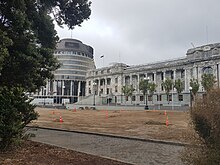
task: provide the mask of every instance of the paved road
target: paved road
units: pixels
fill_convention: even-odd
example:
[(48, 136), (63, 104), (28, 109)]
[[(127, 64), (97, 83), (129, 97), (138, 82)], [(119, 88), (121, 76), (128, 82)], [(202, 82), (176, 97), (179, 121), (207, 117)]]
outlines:
[(104, 136), (78, 133), (53, 130), (39, 129), (35, 130), (29, 130), (37, 135), (32, 140), (66, 148), (95, 155), (103, 156), (104, 157), (108, 157), (130, 163), (141, 165), (155, 165), (159, 164), (166, 165), (181, 165), (182, 163), (179, 157), (179, 153), (183, 148), (183, 146), (174, 145), (166, 144), (162, 144), (136, 140)]

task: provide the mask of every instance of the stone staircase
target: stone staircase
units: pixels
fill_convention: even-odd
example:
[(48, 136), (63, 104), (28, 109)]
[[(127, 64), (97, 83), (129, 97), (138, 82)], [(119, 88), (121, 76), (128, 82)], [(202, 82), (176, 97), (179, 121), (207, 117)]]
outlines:
[[(83, 100), (79, 100), (79, 101), (73, 104), (78, 105), (93, 105), (94, 103), (94, 95), (89, 95), (83, 98), (81, 99)], [(102, 98), (99, 96), (95, 95), (95, 104), (97, 105), (101, 105), (102, 103)]]

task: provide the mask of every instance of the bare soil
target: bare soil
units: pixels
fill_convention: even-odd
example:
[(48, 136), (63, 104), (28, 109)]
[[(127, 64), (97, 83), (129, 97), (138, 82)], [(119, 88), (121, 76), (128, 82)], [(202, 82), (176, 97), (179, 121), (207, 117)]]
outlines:
[(109, 159), (99, 157), (74, 151), (61, 148), (40, 143), (37, 142), (27, 141), (23, 143), (22, 143), (21, 147), (19, 147), (11, 151), (0, 153), (0, 164), (3, 165), (128, 165), (128, 164)]
[[(153, 139), (173, 141), (184, 142), (188, 142), (187, 136), (192, 130), (188, 128), (189, 118), (189, 114), (186, 112), (154, 110), (152, 111), (112, 111), (100, 110), (102, 111), (94, 110), (64, 110), (40, 108), (35, 108), (40, 117), (30, 125), (34, 126), (47, 127), (70, 130), (93, 132), (102, 133), (113, 134), (125, 136), (131, 136), (149, 139)], [(0, 153), (0, 164), (7, 165), (79, 165), (125, 165), (125, 163), (114, 161), (116, 160), (107, 159), (87, 154), (77, 152), (61, 148), (39, 143), (30, 141), (26, 141), (18, 148), (12, 151), (4, 153)]]
[[(132, 136), (149, 139), (167, 140), (169, 141), (188, 142), (187, 133), (190, 131), (188, 126), (189, 120), (189, 115), (187, 112), (154, 110), (150, 111), (123, 111), (125, 110), (119, 111), (93, 110), (65, 110), (49, 109), (37, 108), (36, 110), (40, 116), (32, 125), (43, 127), (47, 127), (63, 129), (70, 130), (83, 131), (103, 133), (120, 135), (125, 136)], [(59, 122), (61, 118), (63, 122)]]

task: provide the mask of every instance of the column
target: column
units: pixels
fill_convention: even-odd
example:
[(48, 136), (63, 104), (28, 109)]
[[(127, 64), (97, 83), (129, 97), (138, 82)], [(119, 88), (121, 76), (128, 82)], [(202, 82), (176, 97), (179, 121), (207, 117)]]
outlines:
[(80, 96), (81, 88), (81, 81), (78, 81), (78, 91), (77, 96), (79, 97)]
[(70, 96), (73, 96), (73, 89), (72, 91), (73, 88), (72, 87), (73, 83), (71, 79), (70, 84)]
[(46, 87), (46, 95), (45, 93), (46, 97), (49, 93), (49, 84), (47, 80)]
[(157, 76), (156, 72), (153, 72), (154, 78), (154, 82), (156, 85), (157, 81)]
[(72, 96), (75, 96), (75, 81), (72, 81)]
[(64, 80), (61, 80), (61, 85), (62, 97), (64, 94), (64, 89), (65, 87)]
[(185, 83), (184, 85), (185, 87), (185, 91), (189, 90), (187, 88), (187, 78), (186, 69), (184, 67), (184, 77), (185, 81), (184, 79)]
[(139, 93), (140, 92), (139, 88), (140, 80), (140, 76), (141, 75), (137, 74), (137, 92)]
[(56, 93), (57, 91), (56, 81), (54, 79), (53, 84), (53, 93)]
[(104, 82), (105, 81), (104, 86), (103, 90), (104, 88), (104, 94), (107, 94), (107, 78), (105, 76)]
[(176, 69), (174, 69), (173, 72), (173, 79), (175, 83), (176, 77)]

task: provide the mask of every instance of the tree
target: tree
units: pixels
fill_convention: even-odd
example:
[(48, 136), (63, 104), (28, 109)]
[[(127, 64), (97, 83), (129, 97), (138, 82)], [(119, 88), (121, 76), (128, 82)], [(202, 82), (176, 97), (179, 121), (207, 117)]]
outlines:
[(4, 60), (8, 57), (9, 54), (8, 53), (7, 47), (12, 44), (12, 41), (7, 37), (6, 33), (1, 30), (0, 31), (0, 74), (1, 76), (1, 71), (3, 64)]
[(199, 85), (200, 87), (198, 80), (193, 78), (194, 79), (190, 79), (190, 85), (192, 88), (193, 99), (194, 98), (193, 100), (195, 101), (196, 95), (199, 89)]
[[(46, 80), (54, 78), (52, 72), (58, 68), (59, 64), (53, 55), (53, 51), (55, 48), (58, 37), (54, 27), (53, 21), (55, 20), (60, 26), (65, 25), (71, 29), (73, 29), (75, 25), (80, 25), (83, 21), (89, 19), (91, 12), (90, 8), (91, 2), (87, 0), (76, 0), (72, 1), (66, 0), (46, 0), (36, 1), (28, 0), (22, 1), (6, 0), (0, 0), (0, 81), (0, 96), (8, 98), (1, 100), (0, 119), (1, 126), (8, 127), (7, 132), (1, 132), (0, 143), (4, 144), (4, 134), (15, 134), (17, 135), (12, 137), (21, 137), (24, 126), (32, 120), (38, 115), (33, 113), (33, 107), (30, 103), (27, 97), (23, 94), (29, 92), (34, 92), (42, 86), (46, 85)], [(23, 114), (26, 121), (22, 125), (22, 115), (17, 115), (17, 118), (12, 118), (6, 113)], [(7, 107), (12, 107), (13, 112), (9, 110), (9, 112)], [(23, 106), (18, 106), (18, 102)], [(14, 99), (16, 95), (18, 99)]]
[[(156, 90), (157, 85), (153, 82), (148, 84), (149, 92), (149, 93), (152, 97), (153, 95)], [(153, 99), (152, 98), (152, 100), (153, 100)]]
[(176, 79), (178, 80), (175, 80), (174, 87), (176, 88), (178, 95), (178, 100), (179, 98), (180, 93), (181, 94), (184, 89), (184, 85), (182, 81), (180, 79)]
[(147, 110), (148, 108), (147, 101), (147, 97), (146, 97), (149, 87), (149, 78), (145, 78), (145, 79), (140, 81), (139, 86), (139, 91), (140, 89), (145, 97), (146, 105)]
[(164, 87), (167, 97), (167, 101), (168, 100), (170, 91), (172, 90), (173, 84), (172, 80), (168, 78), (169, 79), (165, 79), (165, 81), (163, 81), (161, 85)]
[(126, 97), (130, 97), (131, 99), (131, 104), (132, 102), (132, 98), (131, 98), (133, 94), (133, 93), (135, 90), (132, 85), (128, 86), (130, 85), (126, 85), (122, 87), (122, 92)]
[(213, 89), (215, 82), (215, 76), (212, 74), (204, 74), (202, 75), (202, 79), (201, 83), (204, 88), (206, 92), (208, 92), (212, 89)]

